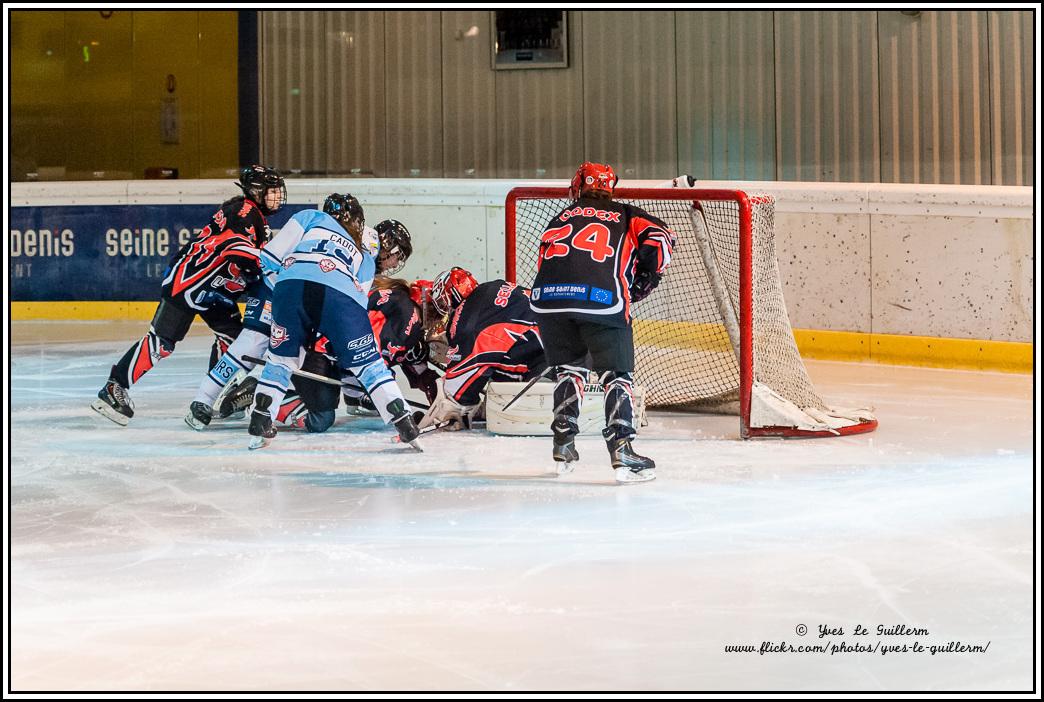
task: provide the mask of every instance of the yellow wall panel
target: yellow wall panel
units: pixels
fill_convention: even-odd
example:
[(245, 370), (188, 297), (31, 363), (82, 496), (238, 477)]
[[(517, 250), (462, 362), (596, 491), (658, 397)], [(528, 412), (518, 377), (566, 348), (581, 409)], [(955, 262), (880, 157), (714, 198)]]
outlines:
[(198, 12), (198, 34), (199, 152), (199, 178), (218, 178), (238, 175), (239, 120), (238, 115), (239, 86), (238, 75), (238, 21), (236, 12)]
[(199, 136), (200, 121), (198, 51), (185, 49), (197, 45), (197, 12), (134, 12), (133, 34), (134, 38), (134, 128), (135, 174), (144, 174), (149, 167), (175, 167), (187, 173), (199, 173)]
[[(238, 21), (236, 12), (158, 11), (59, 11), (11, 11), (11, 78), (12, 180), (81, 180), (143, 178), (149, 166), (177, 167), (181, 178), (222, 177), (238, 171)], [(164, 117), (177, 128), (164, 134), (162, 127)], [(173, 76), (173, 92), (169, 91), (167, 76)]]

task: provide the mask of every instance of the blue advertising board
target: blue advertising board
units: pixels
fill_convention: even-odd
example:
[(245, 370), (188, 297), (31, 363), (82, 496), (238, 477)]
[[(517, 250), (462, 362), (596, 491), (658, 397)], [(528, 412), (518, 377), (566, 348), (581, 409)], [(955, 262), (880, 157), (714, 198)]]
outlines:
[[(209, 205), (112, 205), (13, 207), (10, 211), (9, 252), (10, 270), (10, 301), (155, 301), (159, 299), (161, 283), (168, 263), (181, 247), (203, 228), (220, 204)], [(308, 205), (288, 205), (268, 219), (274, 234), (295, 213), (312, 207)]]

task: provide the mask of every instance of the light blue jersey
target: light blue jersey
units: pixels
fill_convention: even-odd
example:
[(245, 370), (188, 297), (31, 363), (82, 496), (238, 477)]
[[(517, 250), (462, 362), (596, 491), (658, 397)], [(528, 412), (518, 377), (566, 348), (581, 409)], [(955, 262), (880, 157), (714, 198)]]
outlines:
[(378, 236), (372, 229), (366, 228), (362, 237), (364, 248), (360, 249), (341, 225), (329, 215), (318, 210), (305, 210), (294, 215), (262, 249), (260, 257), (267, 284), (271, 287), (277, 282), (287, 280), (302, 280), (320, 283), (344, 293), (366, 309), (367, 297), (375, 274)]

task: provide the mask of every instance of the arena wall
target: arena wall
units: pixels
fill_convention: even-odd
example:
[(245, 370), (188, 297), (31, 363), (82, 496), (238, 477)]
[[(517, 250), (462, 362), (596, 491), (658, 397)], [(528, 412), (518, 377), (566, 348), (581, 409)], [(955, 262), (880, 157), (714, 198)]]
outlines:
[[(701, 181), (700, 186), (738, 188), (775, 195), (777, 253), (789, 313), (803, 354), (814, 357), (1022, 371), (1032, 368), (1034, 265), (1032, 189), (1028, 187)], [(166, 261), (207, 219), (216, 204), (237, 192), (227, 180), (12, 183), (9, 243), (11, 319), (148, 319), (154, 310)], [(414, 235), (415, 251), (402, 276), (431, 278), (449, 265), (461, 265), (485, 280), (504, 275), (504, 200), (509, 189), (521, 185), (565, 185), (559, 181), (419, 179), (296, 179), (288, 181), (289, 206), (270, 220), (277, 229), (296, 211), (318, 205), (328, 192), (350, 191), (363, 202), (370, 225), (388, 217), (403, 221)], [(621, 186), (653, 185), (646, 181), (622, 181)]]

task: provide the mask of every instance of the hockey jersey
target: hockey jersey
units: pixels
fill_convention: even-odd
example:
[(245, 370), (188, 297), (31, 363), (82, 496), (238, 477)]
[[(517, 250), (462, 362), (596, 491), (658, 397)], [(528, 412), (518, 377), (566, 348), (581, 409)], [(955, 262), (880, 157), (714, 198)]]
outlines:
[(464, 406), (479, 404), (481, 392), (490, 380), (525, 380), (546, 369), (546, 363), (535, 317), (530, 309), (529, 290), (503, 280), (494, 280), (479, 285), (451, 315), (447, 328), (448, 351), (444, 387), (446, 394)]
[(367, 228), (361, 237), (365, 245), (361, 248), (334, 218), (320, 210), (305, 210), (294, 215), (261, 251), (261, 263), (267, 284), (274, 286), (280, 280), (302, 280), (319, 283), (335, 289), (351, 298), (361, 306), (366, 307), (368, 303), (367, 297), (376, 269), (375, 258), (378, 252), (378, 238), (374, 230)]
[(259, 249), (269, 238), (270, 230), (262, 211), (253, 201), (241, 196), (224, 202), (201, 232), (183, 246), (171, 260), (162, 284), (164, 296), (177, 300), (196, 310), (206, 309), (195, 301), (201, 292), (210, 289), (234, 300), (260, 275)]
[(424, 343), (424, 330), (419, 309), (410, 297), (408, 290), (399, 288), (373, 289), (369, 293), (368, 313), (380, 351), (388, 366), (404, 363), (412, 350)]
[(674, 235), (663, 221), (635, 206), (620, 202), (583, 196), (569, 205), (555, 216), (545, 228), (539, 249), (538, 270), (532, 289), (531, 306), (536, 313), (563, 313), (613, 326), (628, 326), (631, 321), (631, 305), (630, 288), (638, 271), (662, 273), (670, 261), (675, 241)]

